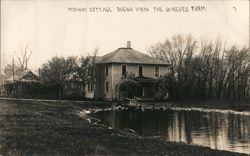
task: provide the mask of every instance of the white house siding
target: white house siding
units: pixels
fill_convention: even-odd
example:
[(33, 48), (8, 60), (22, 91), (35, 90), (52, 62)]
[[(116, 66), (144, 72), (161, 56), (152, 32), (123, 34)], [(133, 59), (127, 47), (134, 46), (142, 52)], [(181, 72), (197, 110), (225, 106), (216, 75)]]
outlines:
[[(111, 64), (107, 64), (108, 70), (108, 74), (106, 77), (106, 71), (105, 73), (106, 68), (105, 70), (106, 67), (104, 67), (104, 85), (103, 83), (104, 87), (103, 85), (104, 89), (104, 98), (110, 98), (111, 97), (111, 93), (112, 87), (111, 89), (112, 77), (112, 65)], [(106, 85), (107, 81), (109, 85), (108, 86), (108, 93), (106, 90)]]
[[(111, 100), (116, 98), (117, 96), (118, 98), (118, 90), (116, 90), (116, 86), (120, 84), (122, 81), (122, 65), (126, 65), (127, 67), (127, 73), (131, 72), (135, 74), (135, 78), (139, 76), (139, 66), (143, 66), (143, 75), (144, 77), (155, 78), (155, 66), (158, 66), (156, 65), (151, 65), (131, 64), (116, 63), (112, 64), (103, 64), (98, 66), (96, 73), (97, 77), (96, 78), (95, 91), (96, 89), (96, 98), (100, 98), (109, 99)], [(164, 75), (168, 72), (169, 68), (168, 66), (159, 65), (159, 76)], [(85, 89), (87, 98), (94, 98), (94, 91), (92, 92), (88, 92), (88, 86), (86, 85)], [(108, 76), (106, 76), (105, 70), (106, 72), (105, 66), (107, 65), (108, 67)], [(108, 88), (108, 92), (106, 92), (106, 82), (110, 83), (109, 84)]]
[[(105, 82), (109, 82), (109, 91), (106, 95), (105, 98), (108, 99), (112, 99), (116, 98), (118, 94), (116, 91), (116, 86), (120, 84), (122, 81), (122, 65), (126, 65), (127, 67), (127, 73), (129, 73), (131, 72), (135, 74), (135, 78), (139, 76), (139, 66), (143, 66), (143, 75), (144, 77), (155, 78), (155, 65), (149, 65), (131, 64), (124, 64), (120, 63), (122, 64), (115, 64), (109, 65), (109, 72), (111, 73), (110, 75), (106, 77)], [(167, 73), (168, 67), (166, 66), (160, 66), (159, 75), (163, 75)]]
[(85, 87), (85, 96), (86, 98), (90, 98), (90, 99), (94, 98), (94, 92), (95, 84), (93, 84), (93, 90), (91, 91), (88, 90), (88, 85), (89, 85), (88, 83)]

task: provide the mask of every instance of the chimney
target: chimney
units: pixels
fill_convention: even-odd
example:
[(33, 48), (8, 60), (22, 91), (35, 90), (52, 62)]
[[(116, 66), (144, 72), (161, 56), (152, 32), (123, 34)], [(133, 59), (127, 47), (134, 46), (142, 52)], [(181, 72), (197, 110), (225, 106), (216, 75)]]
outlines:
[(131, 41), (127, 41), (127, 48), (131, 48)]

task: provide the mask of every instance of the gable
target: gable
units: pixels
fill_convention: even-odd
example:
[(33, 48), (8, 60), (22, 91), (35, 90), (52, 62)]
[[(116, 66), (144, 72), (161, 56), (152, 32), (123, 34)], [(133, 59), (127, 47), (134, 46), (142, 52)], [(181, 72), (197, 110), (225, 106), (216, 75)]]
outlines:
[(20, 80), (31, 81), (38, 81), (39, 80), (37, 76), (30, 71), (30, 72), (25, 75), (22, 77), (20, 77)]

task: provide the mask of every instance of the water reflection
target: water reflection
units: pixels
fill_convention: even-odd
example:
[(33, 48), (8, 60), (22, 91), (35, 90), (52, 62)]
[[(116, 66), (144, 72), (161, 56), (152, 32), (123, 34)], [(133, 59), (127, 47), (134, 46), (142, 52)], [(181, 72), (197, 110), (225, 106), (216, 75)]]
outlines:
[(189, 144), (196, 144), (210, 147), (216, 149), (227, 150), (235, 152), (245, 153), (250, 154), (250, 116), (236, 114), (213, 112), (189, 111), (185, 111), (167, 110), (163, 111), (159, 110), (150, 111), (128, 110), (115, 110), (111, 111), (106, 111), (98, 112), (91, 115), (102, 120), (101, 122), (116, 129), (122, 129), (127, 128), (134, 129), (138, 133), (143, 136), (151, 136), (160, 135), (165, 137), (167, 141), (185, 142)]

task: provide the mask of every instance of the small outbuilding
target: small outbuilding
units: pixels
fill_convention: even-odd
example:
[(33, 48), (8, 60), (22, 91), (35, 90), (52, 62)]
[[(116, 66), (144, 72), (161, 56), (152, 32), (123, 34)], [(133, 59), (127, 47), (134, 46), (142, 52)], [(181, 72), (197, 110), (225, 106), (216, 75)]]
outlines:
[(8, 96), (23, 97), (27, 96), (28, 97), (36, 96), (39, 95), (43, 88), (43, 86), (40, 81), (38, 76), (30, 70), (25, 70), (20, 73), (16, 74), (15, 74), (6, 80), (5, 79), (4, 88), (4, 93)]

